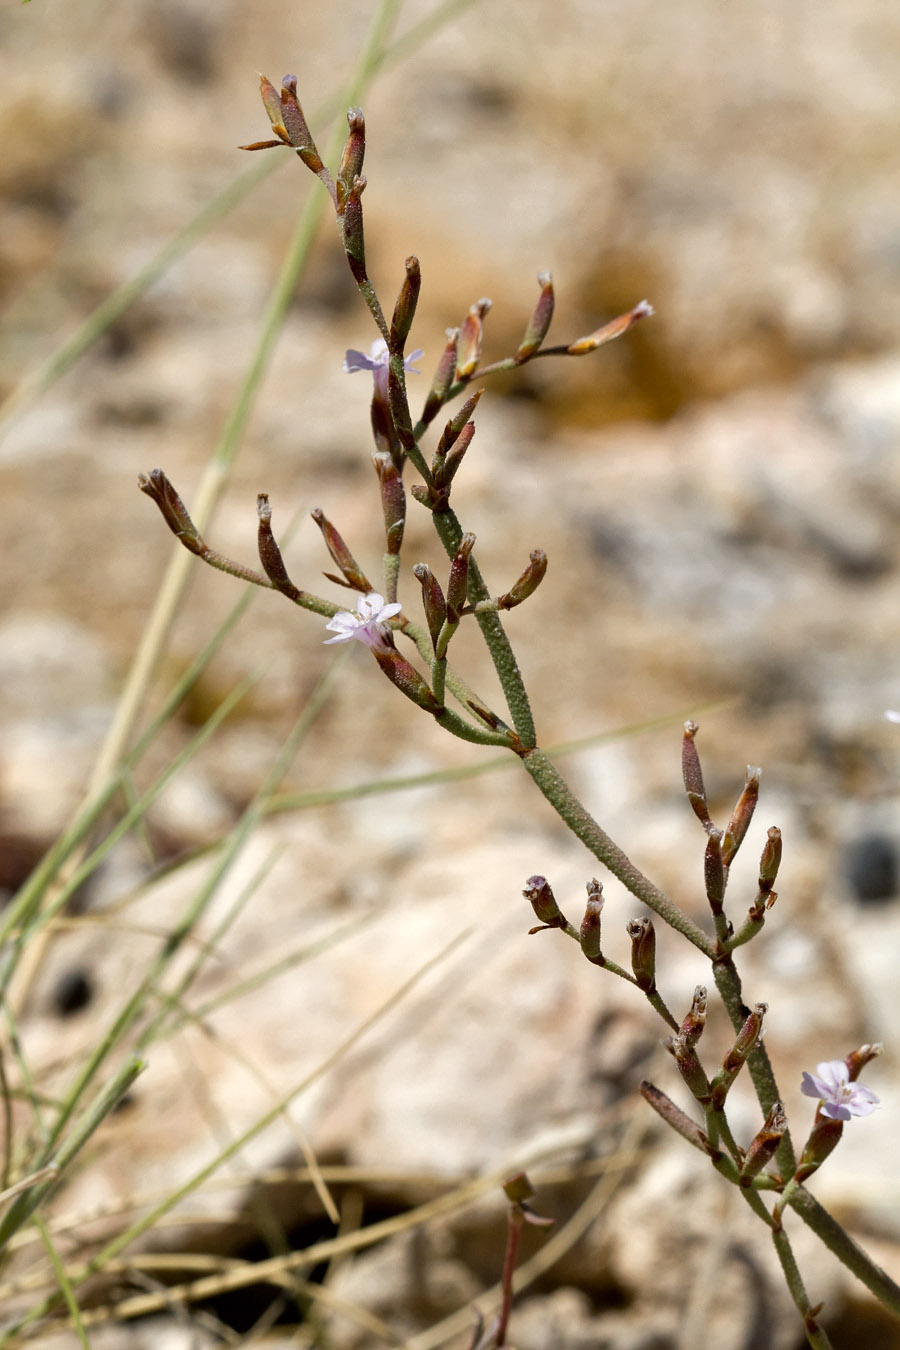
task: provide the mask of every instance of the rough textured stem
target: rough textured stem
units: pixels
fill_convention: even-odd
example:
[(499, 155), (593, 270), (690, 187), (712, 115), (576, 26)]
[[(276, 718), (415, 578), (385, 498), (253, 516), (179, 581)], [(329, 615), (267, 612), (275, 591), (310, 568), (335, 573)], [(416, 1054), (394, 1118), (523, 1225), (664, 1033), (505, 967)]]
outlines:
[[(514, 727), (522, 743), (527, 747), (535, 746), (536, 735), (533, 717), (518, 664), (498, 615), (492, 612), (475, 614), (488, 647), (504, 692)], [(456, 555), (463, 532), (455, 513), (449, 511), (433, 514), (435, 528), (450, 559)], [(469, 598), (477, 601), (491, 597), (473, 557), (469, 559)]]
[(576, 797), (544, 752), (536, 747), (522, 754), (523, 764), (543, 794), (572, 831), (590, 851), (633, 895), (644, 903), (671, 927), (682, 934), (712, 961), (716, 955), (714, 943), (668, 896), (649, 881), (597, 823)]
[[(735, 1030), (739, 1032), (749, 1011), (743, 999), (740, 977), (730, 955), (713, 963), (713, 969), (716, 985)], [(747, 1065), (762, 1112), (767, 1114), (775, 1102), (781, 1099), (767, 1052), (764, 1045), (760, 1042), (748, 1057)], [(796, 1169), (796, 1158), (790, 1133), (786, 1129), (775, 1156), (778, 1167), (783, 1177), (790, 1177)]]
[(804, 1327), (808, 1342), (816, 1350), (832, 1350), (831, 1343), (826, 1333), (817, 1323), (791, 1247), (784, 1229), (776, 1226), (772, 1231), (773, 1240), (782, 1268), (785, 1280), (794, 1302), (803, 1319)]
[(789, 1199), (788, 1204), (817, 1235), (820, 1239), (880, 1302), (896, 1315), (900, 1317), (900, 1287), (856, 1243), (846, 1231), (818, 1201), (801, 1185)]

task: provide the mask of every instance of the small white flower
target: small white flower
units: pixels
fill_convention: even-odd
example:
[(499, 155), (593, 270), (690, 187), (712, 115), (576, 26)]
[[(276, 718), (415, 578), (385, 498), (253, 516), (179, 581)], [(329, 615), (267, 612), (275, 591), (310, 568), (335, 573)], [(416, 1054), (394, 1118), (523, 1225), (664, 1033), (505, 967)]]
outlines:
[(885, 718), (890, 721), (896, 723), (900, 723), (900, 711), (894, 710), (886, 710), (884, 714)]
[(338, 611), (326, 625), (327, 630), (334, 632), (336, 636), (324, 640), (326, 644), (357, 640), (374, 650), (387, 651), (392, 646), (388, 620), (401, 611), (401, 605), (397, 603), (386, 604), (383, 596), (376, 592), (370, 592), (358, 601), (356, 611)]
[(821, 1114), (831, 1119), (845, 1121), (854, 1116), (866, 1116), (875, 1110), (880, 1104), (876, 1094), (858, 1082), (850, 1082), (848, 1066), (842, 1059), (818, 1063), (816, 1076), (804, 1071), (801, 1086), (802, 1094), (822, 1100)]
[[(371, 370), (377, 386), (382, 386), (386, 394), (389, 357), (387, 345), (383, 338), (377, 338), (371, 345), (369, 355), (354, 349), (346, 350), (342, 369), (347, 373), (354, 373), (361, 370)], [(404, 358), (404, 367), (408, 372), (421, 373), (415, 366), (415, 362), (421, 359), (424, 354), (423, 349), (416, 349)]]

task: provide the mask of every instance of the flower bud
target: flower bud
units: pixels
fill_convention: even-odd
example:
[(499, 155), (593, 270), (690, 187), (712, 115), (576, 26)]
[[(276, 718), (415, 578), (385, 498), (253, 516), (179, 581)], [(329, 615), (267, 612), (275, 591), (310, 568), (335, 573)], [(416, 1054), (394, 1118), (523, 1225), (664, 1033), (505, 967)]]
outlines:
[(405, 260), (405, 278), (400, 290), (391, 321), (389, 348), (394, 352), (402, 352), (414, 319), (421, 286), (421, 273), (419, 260), (412, 255)]
[(320, 509), (316, 508), (310, 514), (320, 528), (330, 555), (342, 574), (342, 578), (329, 573), (324, 574), (328, 579), (364, 593), (373, 592), (373, 588), (356, 562), (339, 533)]
[(709, 835), (704, 857), (704, 880), (707, 897), (713, 916), (722, 915), (723, 909), (726, 876), (722, 856), (722, 831), (710, 827)]
[(632, 970), (639, 988), (647, 993), (655, 988), (655, 951), (656, 943), (654, 926), (648, 917), (630, 921), (626, 929), (631, 940), (631, 958)]
[(458, 380), (468, 379), (477, 368), (481, 355), (483, 335), (483, 321), (492, 306), (491, 299), (484, 297), (471, 306), (460, 330), (459, 351), (456, 374)]
[(261, 564), (266, 575), (277, 589), (292, 599), (297, 599), (302, 593), (291, 581), (287, 572), (280, 549), (274, 537), (271, 527), (271, 508), (267, 494), (259, 494), (257, 498), (258, 526), (258, 550)]
[(706, 1106), (710, 1099), (710, 1086), (690, 1039), (681, 1032), (664, 1042), (665, 1047), (673, 1054), (681, 1077), (696, 1100)]
[(467, 601), (469, 558), (476, 541), (475, 535), (468, 532), (462, 535), (457, 552), (451, 563), (446, 596), (448, 621), (452, 624), (460, 622), (461, 612)]
[(345, 252), (354, 281), (359, 285), (367, 281), (363, 219), (361, 196), (366, 186), (366, 177), (357, 177), (353, 182), (343, 201), (340, 212), (343, 241)]
[(432, 461), (432, 471), (435, 489), (444, 499), (449, 500), (449, 487), (475, 434), (475, 423), (470, 421), (464, 426), (448, 451), (439, 444)]
[(771, 891), (779, 869), (782, 853), (782, 842), (781, 831), (776, 827), (771, 827), (768, 831), (767, 841), (761, 854), (759, 873), (759, 889), (761, 893), (766, 894)]
[(580, 941), (583, 953), (589, 961), (599, 964), (603, 963), (601, 947), (601, 917), (604, 901), (602, 884), (595, 878), (587, 886), (588, 897), (584, 916), (580, 928)]
[(573, 355), (583, 355), (593, 351), (598, 347), (624, 334), (639, 320), (654, 313), (652, 306), (645, 299), (631, 310), (619, 316), (587, 336), (577, 340), (566, 348), (567, 353)]
[(541, 288), (541, 294), (528, 324), (522, 341), (514, 356), (515, 363), (521, 364), (529, 359), (540, 347), (549, 329), (552, 320), (554, 308), (554, 294), (551, 273), (547, 271), (538, 274), (538, 281)]
[(314, 173), (328, 176), (307, 125), (296, 94), (297, 81), (295, 76), (288, 75), (283, 78), (281, 94), (265, 76), (261, 76), (260, 83), (261, 96), (274, 133), (278, 139), (256, 142), (240, 147), (246, 150), (257, 150), (285, 144), (294, 148), (302, 160)]
[(869, 1063), (883, 1052), (883, 1043), (866, 1043), (846, 1056), (845, 1061), (848, 1071), (849, 1081), (856, 1082), (862, 1070)]
[(708, 809), (705, 788), (699, 758), (694, 739), (699, 728), (695, 722), (689, 721), (684, 724), (682, 748), (682, 770), (685, 789), (694, 813), (705, 827), (709, 828), (712, 824)]
[(466, 399), (457, 412), (448, 422), (439, 440), (435, 453), (439, 457), (445, 457), (469, 421), (484, 391), (476, 391)]
[(691, 1009), (682, 1023), (679, 1035), (686, 1047), (693, 1048), (699, 1040), (705, 1025), (707, 1010), (707, 989), (702, 986), (697, 986), (694, 992)]
[(761, 768), (747, 765), (745, 787), (736, 805), (730, 821), (726, 829), (722, 845), (723, 861), (726, 868), (730, 866), (747, 832), (757, 803), (761, 773)]
[(422, 588), (423, 606), (425, 611), (426, 621), (433, 647), (437, 646), (437, 641), (446, 619), (446, 602), (440, 585), (427, 564), (418, 562), (412, 569)]
[(426, 399), (422, 415), (422, 421), (427, 424), (431, 422), (445, 402), (455, 374), (458, 355), (458, 345), (460, 330), (455, 328), (446, 329), (447, 341)]
[(402, 544), (406, 514), (406, 495), (402, 480), (390, 454), (377, 452), (371, 457), (379, 479), (386, 537), (386, 551), (388, 555), (398, 555)]
[[(535, 875), (528, 879), (523, 895), (532, 906), (535, 915), (543, 927), (550, 928), (565, 927), (567, 922), (559, 908), (549, 882), (543, 876)], [(541, 930), (532, 928), (531, 933)]]
[(802, 1151), (799, 1163), (794, 1176), (796, 1183), (801, 1184), (818, 1169), (837, 1145), (842, 1136), (844, 1125), (842, 1120), (822, 1116), (817, 1112), (813, 1127)]
[(733, 1046), (724, 1059), (723, 1066), (727, 1069), (739, 1069), (746, 1061), (750, 1054), (758, 1045), (762, 1037), (762, 1026), (764, 1017), (768, 1009), (768, 1004), (759, 1001), (747, 1016)]
[(348, 110), (347, 117), (349, 132), (343, 151), (338, 172), (338, 182), (343, 184), (346, 194), (352, 189), (355, 179), (362, 174), (365, 151), (365, 123), (362, 108), (355, 107)]
[(712, 1150), (708, 1138), (701, 1128), (693, 1121), (664, 1093), (646, 1080), (640, 1084), (640, 1094), (660, 1117), (688, 1142), (701, 1151), (711, 1155), (717, 1151)]
[(738, 1073), (751, 1053), (760, 1042), (762, 1035), (762, 1022), (768, 1006), (764, 1003), (757, 1003), (746, 1018), (732, 1048), (724, 1058), (720, 1071), (714, 1076), (711, 1086), (713, 1104), (720, 1109), (724, 1104), (728, 1092)]
[(372, 646), (373, 653), (384, 674), (397, 686), (406, 697), (430, 713), (437, 714), (443, 712), (443, 707), (419, 672), (393, 647), (389, 647), (385, 650)]
[(510, 589), (497, 600), (499, 608), (508, 610), (520, 604), (534, 592), (545, 576), (548, 563), (547, 555), (543, 550), (537, 549), (530, 553), (530, 563)]
[(206, 545), (193, 523), (179, 495), (163, 471), (158, 468), (151, 471), (149, 475), (138, 475), (138, 487), (156, 503), (167, 525), (189, 551), (199, 556), (206, 552)]
[(740, 1172), (740, 1181), (742, 1186), (749, 1186), (754, 1178), (774, 1157), (783, 1136), (787, 1130), (787, 1122), (781, 1102), (775, 1102), (768, 1113), (765, 1123), (748, 1148)]
[[(259, 90), (274, 131), (279, 141), (293, 147), (307, 167), (318, 175), (325, 167), (306, 122), (306, 118), (297, 97), (297, 76), (285, 76), (282, 81), (281, 95), (266, 77), (260, 75)], [(261, 140), (250, 146), (243, 146), (244, 150), (261, 150), (265, 145), (278, 143)]]

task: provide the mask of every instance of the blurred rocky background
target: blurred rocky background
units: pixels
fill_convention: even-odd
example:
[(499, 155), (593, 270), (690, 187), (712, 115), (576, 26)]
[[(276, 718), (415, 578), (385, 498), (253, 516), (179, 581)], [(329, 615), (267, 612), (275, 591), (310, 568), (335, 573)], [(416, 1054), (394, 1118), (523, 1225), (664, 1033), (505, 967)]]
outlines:
[[(586, 804), (647, 872), (701, 919), (702, 837), (680, 790), (680, 721), (695, 715), (713, 807), (726, 817), (748, 761), (764, 767), (761, 808), (731, 888), (737, 915), (753, 897), (754, 861), (770, 823), (784, 830), (785, 862), (767, 932), (747, 953), (745, 995), (770, 1003), (767, 1040), (799, 1138), (812, 1111), (798, 1093), (800, 1070), (877, 1039), (887, 1050), (867, 1076), (885, 1108), (853, 1126), (813, 1188), (898, 1277), (896, 1149), (900, 731), (882, 718), (899, 701), (900, 467), (900, 13), (877, 0), (680, 0), (477, 0), (383, 72), (367, 97), (366, 221), (371, 273), (387, 305), (414, 251), (425, 278), (413, 343), (425, 348), (422, 395), (448, 326), (488, 294), (487, 359), (515, 349), (547, 267), (556, 284), (555, 341), (574, 339), (647, 296), (657, 312), (620, 342), (583, 360), (545, 361), (489, 382), (455, 501), (494, 589), (508, 587), (536, 545), (551, 557), (543, 588), (509, 619), (545, 745), (605, 731), (610, 740), (566, 761)], [(33, 0), (0, 8), (0, 545), (0, 889), (12, 893), (79, 803), (173, 545), (135, 479), (159, 463), (189, 502), (230, 411), (299, 209), (317, 184), (289, 154), (34, 402), (19, 401), (23, 384), (96, 306), (254, 161), (235, 147), (268, 134), (256, 77), (294, 72), (309, 117), (347, 78), (375, 9), (372, 0), (267, 5), (239, 0)], [(460, 1178), (554, 1152), (580, 1160), (614, 1156), (641, 1076), (674, 1087), (653, 1020), (555, 933), (528, 939), (524, 879), (545, 872), (572, 918), (594, 867), (530, 787), (513, 772), (278, 817), (262, 825), (210, 924), (277, 846), (278, 861), (222, 948), (202, 995), (349, 923), (350, 937), (214, 1018), (216, 1036), (254, 1058), (269, 1088), (208, 1042), (157, 1056), (107, 1137), (106, 1168), (86, 1171), (65, 1203), (74, 1210), (180, 1181), (220, 1146), (213, 1117), (235, 1136), (389, 995), (460, 930), (475, 931), (331, 1077), (298, 1100), (294, 1116), (326, 1161), (392, 1173), (383, 1188), (357, 1184), (368, 1214), (396, 1213), (419, 1197), (414, 1177)], [(797, 1327), (764, 1242), (712, 1177), (647, 1123), (640, 1158), (585, 1240), (546, 1274), (512, 1330), (519, 1349), (797, 1346)], [(210, 537), (216, 547), (253, 564), (256, 491), (269, 492), (278, 529), (301, 516), (286, 557), (297, 584), (331, 595), (321, 540), (306, 513), (320, 505), (373, 574), (382, 548), (368, 434), (368, 377), (341, 373), (342, 352), (374, 337), (327, 222), (282, 334)], [(165, 926), (201, 875), (202, 863), (128, 904), (150, 867), (220, 838), (246, 805), (331, 659), (319, 622), (262, 593), (143, 768), (158, 771), (241, 678), (264, 663), (265, 673), (213, 742), (151, 811), (147, 839), (124, 843), (78, 902), (81, 915)], [(475, 763), (480, 752), (444, 737), (385, 683), (361, 648), (354, 651), (285, 784), (296, 792)], [(497, 1278), (502, 1252), (502, 1206), (493, 1191), (472, 1216), (452, 1218), (412, 1248), (386, 1245), (340, 1269), (339, 1294), (380, 1316), (406, 1346)], [(64, 1062), (97, 1037), (146, 963), (148, 938), (94, 923), (58, 934), (35, 973), (25, 1028), (34, 1061)], [(900, 1345), (832, 1261), (799, 1237), (813, 1298), (826, 1298), (835, 1345)], [(239, 585), (198, 565), (155, 691), (159, 700), (237, 600)], [(202, 1329), (155, 1321), (95, 1330), (96, 1346), (217, 1344), (248, 1332), (254, 1311), (247, 1295)], [(213, 1197), (205, 1240), (230, 1253), (251, 1249), (248, 1188), (240, 1199)], [(703, 966), (663, 938), (660, 981), (673, 1007), (686, 1010)], [(248, 1167), (296, 1159), (296, 1135), (275, 1129), (255, 1143)], [(628, 962), (624, 926), (637, 907), (611, 882), (605, 921)], [(308, 1240), (316, 1206), (292, 1193), (281, 1197), (285, 1229)], [(413, 503), (406, 557), (444, 568)], [(560, 1224), (593, 1192), (583, 1178), (548, 1193)], [(387, 1344), (334, 1313), (333, 1346)], [(492, 688), (477, 647), (459, 640), (477, 687)], [(424, 2), (400, 6), (398, 35), (429, 14)], [(720, 1327), (709, 1291), (734, 1286)], [(252, 1344), (315, 1344), (272, 1331)]]

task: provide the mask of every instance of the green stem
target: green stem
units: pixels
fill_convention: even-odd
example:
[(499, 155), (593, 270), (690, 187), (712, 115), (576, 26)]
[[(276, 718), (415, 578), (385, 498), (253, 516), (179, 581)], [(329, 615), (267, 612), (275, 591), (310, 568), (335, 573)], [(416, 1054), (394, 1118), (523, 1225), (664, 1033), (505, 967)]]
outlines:
[(668, 1008), (655, 985), (650, 989), (644, 991), (647, 999), (658, 1015), (671, 1029), (677, 1032), (680, 1024)]
[[(502, 686), (514, 727), (523, 745), (529, 748), (535, 746), (536, 734), (532, 712), (515, 656), (497, 613), (476, 613), (476, 617)], [(458, 550), (463, 531), (454, 512), (449, 510), (433, 514), (434, 525), (448, 556), (454, 558)], [(473, 558), (469, 557), (468, 590), (470, 600), (474, 602), (490, 598), (490, 593)]]
[(385, 598), (388, 603), (395, 603), (397, 599), (400, 564), (400, 558), (398, 554), (390, 554), (386, 553), (383, 558), (383, 571), (385, 590)]
[(35, 1186), (18, 1196), (0, 1219), (0, 1250), (38, 1207), (57, 1183), (56, 1177), (63, 1174), (68, 1166), (125, 1094), (145, 1067), (144, 1062), (131, 1056), (118, 1071), (107, 1087), (102, 1090), (94, 1102), (77, 1123), (70, 1137), (63, 1142), (55, 1156), (50, 1155), (51, 1144), (43, 1148), (38, 1165), (52, 1164), (56, 1170), (54, 1178)]
[(521, 755), (523, 764), (541, 791), (562, 819), (589, 850), (633, 895), (644, 903), (671, 927), (682, 934), (712, 961), (715, 956), (715, 947), (711, 939), (658, 888), (649, 881), (597, 823), (576, 797), (544, 752), (536, 747)]
[[(749, 1011), (743, 999), (740, 977), (730, 955), (713, 962), (713, 970), (715, 982), (735, 1031), (740, 1032)], [(764, 1116), (768, 1114), (775, 1102), (781, 1100), (771, 1063), (764, 1045), (760, 1042), (749, 1056), (747, 1062), (748, 1068), (757, 1098)], [(796, 1158), (790, 1134), (786, 1129), (776, 1153), (776, 1162), (783, 1178), (792, 1176), (796, 1169)]]
[(801, 1185), (789, 1198), (788, 1204), (803, 1220), (842, 1263), (883, 1305), (896, 1315), (900, 1317), (900, 1286), (859, 1247), (846, 1231), (818, 1201)]
[(781, 1264), (786, 1283), (796, 1306), (802, 1317), (808, 1342), (816, 1350), (832, 1350), (830, 1341), (826, 1333), (817, 1323), (788, 1238), (784, 1229), (777, 1225), (772, 1232), (773, 1241)]

